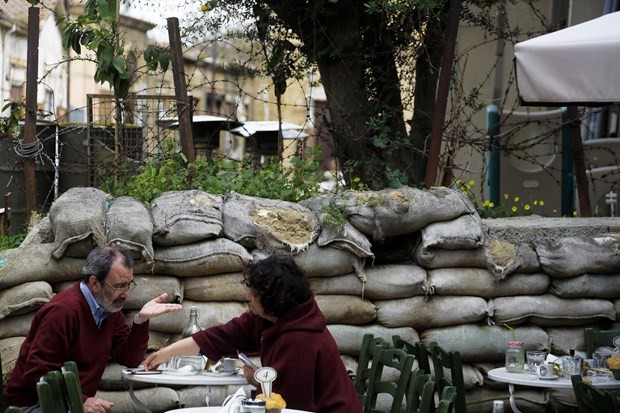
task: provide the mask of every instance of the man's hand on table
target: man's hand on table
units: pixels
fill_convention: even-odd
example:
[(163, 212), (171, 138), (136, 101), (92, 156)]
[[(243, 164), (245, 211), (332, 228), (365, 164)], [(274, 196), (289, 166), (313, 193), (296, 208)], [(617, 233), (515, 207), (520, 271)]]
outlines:
[(84, 403), (84, 413), (106, 413), (110, 411), (113, 407), (113, 403), (103, 399), (96, 397), (92, 397), (87, 399)]

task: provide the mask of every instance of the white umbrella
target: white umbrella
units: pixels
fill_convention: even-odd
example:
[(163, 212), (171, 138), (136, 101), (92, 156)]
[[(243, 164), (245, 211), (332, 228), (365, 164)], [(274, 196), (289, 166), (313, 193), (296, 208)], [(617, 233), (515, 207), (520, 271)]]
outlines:
[(518, 43), (515, 47), (515, 64), (518, 94), (523, 104), (533, 104), (553, 106), (575, 105), (584, 106), (600, 106), (605, 103), (620, 102), (620, 12), (614, 12), (586, 22)]
[[(280, 129), (280, 125), (278, 121), (250, 121), (242, 123), (244, 124), (231, 130), (232, 133), (242, 136), (248, 137), (260, 132), (276, 132)], [(295, 137), (299, 134), (294, 132), (303, 130), (303, 126), (298, 125), (286, 122), (282, 122), (281, 128), (283, 132), (284, 137)]]

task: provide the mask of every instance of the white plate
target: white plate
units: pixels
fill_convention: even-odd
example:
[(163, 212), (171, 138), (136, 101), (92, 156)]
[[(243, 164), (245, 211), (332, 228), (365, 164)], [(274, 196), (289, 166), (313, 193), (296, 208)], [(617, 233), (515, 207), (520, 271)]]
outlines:
[(236, 369), (236, 370), (228, 372), (221, 372), (203, 371), (201, 374), (205, 376), (218, 377), (232, 376), (238, 374), (239, 370), (240, 369)]
[(544, 380), (555, 380), (559, 378), (559, 376), (555, 375), (557, 376), (545, 377), (538, 376), (539, 379)]

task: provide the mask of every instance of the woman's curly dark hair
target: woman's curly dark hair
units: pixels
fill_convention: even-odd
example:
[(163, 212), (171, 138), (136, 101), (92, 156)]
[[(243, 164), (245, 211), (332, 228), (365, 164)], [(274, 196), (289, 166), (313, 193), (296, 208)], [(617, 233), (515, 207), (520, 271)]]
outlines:
[(243, 272), (244, 284), (258, 297), (267, 315), (280, 317), (297, 305), (307, 301), (311, 296), (311, 290), (307, 279), (302, 269), (298, 267), (294, 260), (289, 257), (272, 256), (246, 266)]

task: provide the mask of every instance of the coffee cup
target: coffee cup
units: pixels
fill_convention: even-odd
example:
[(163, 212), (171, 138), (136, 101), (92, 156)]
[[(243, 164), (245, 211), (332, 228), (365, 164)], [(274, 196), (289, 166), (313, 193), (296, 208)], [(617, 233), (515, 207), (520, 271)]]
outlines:
[(554, 377), (554, 365), (550, 363), (541, 363), (537, 368), (536, 372), (538, 377), (541, 378), (545, 379), (549, 379)]
[(237, 359), (233, 358), (222, 358), (221, 361), (221, 371), (224, 372), (232, 372), (236, 370), (237, 366), (236, 367)]

